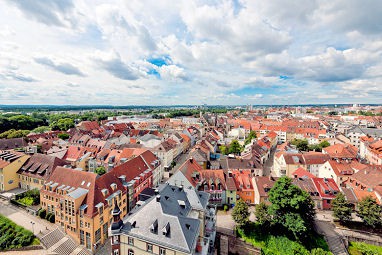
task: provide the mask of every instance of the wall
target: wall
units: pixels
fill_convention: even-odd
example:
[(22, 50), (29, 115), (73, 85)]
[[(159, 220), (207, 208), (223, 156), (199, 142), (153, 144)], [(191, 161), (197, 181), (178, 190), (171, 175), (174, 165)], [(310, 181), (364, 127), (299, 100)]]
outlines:
[(217, 249), (215, 254), (226, 255), (260, 255), (261, 253), (261, 249), (246, 243), (238, 238), (234, 236), (229, 233), (222, 233), (222, 231), (218, 229), (219, 232), (217, 232), (216, 241), (216, 245)]

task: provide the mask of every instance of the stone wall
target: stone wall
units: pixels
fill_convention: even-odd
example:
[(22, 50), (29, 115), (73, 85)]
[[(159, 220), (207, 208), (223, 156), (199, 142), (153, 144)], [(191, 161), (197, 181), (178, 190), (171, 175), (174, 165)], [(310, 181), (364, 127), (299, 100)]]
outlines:
[(226, 233), (217, 232), (216, 241), (216, 248), (217, 246), (216, 253), (218, 255), (260, 255), (261, 253), (261, 249), (246, 243), (240, 239), (233, 235), (230, 235), (225, 232)]

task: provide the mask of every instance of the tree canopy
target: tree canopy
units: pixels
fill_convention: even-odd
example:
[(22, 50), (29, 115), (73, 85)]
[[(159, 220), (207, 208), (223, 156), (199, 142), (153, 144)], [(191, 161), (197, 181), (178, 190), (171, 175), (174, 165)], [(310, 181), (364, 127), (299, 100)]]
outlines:
[(231, 153), (236, 155), (240, 154), (243, 149), (242, 147), (237, 140), (233, 140), (230, 144), (228, 151), (231, 155)]
[(250, 131), (249, 135), (248, 136), (245, 140), (244, 145), (246, 145), (250, 143), (251, 143), (252, 139), (258, 138), (257, 137), (256, 132), (254, 131)]
[(232, 213), (232, 217), (236, 224), (240, 227), (248, 223), (249, 219), (249, 209), (247, 204), (241, 199), (239, 199), (233, 209)]
[(96, 168), (94, 172), (98, 174), (98, 175), (102, 175), (106, 173), (106, 170), (104, 166), (100, 166)]
[(351, 211), (352, 213), (351, 204), (348, 202), (347, 202), (343, 193), (338, 193), (335, 199), (333, 199), (332, 204), (333, 216), (343, 223), (351, 220)]
[(295, 237), (302, 236), (306, 234), (310, 228), (313, 222), (315, 216), (314, 205), (313, 201), (308, 193), (302, 190), (298, 187), (292, 184), (292, 180), (288, 177), (281, 177), (276, 182), (273, 187), (269, 192), (269, 201), (272, 203), (269, 207), (269, 212), (272, 218), (272, 223), (281, 225), (287, 230), (291, 232)]
[(358, 208), (357, 215), (363, 220), (365, 224), (373, 228), (374, 228), (381, 225), (382, 221), (381, 216), (382, 218), (382, 209), (377, 203), (375, 199), (370, 196), (368, 196), (361, 200), (358, 204)]

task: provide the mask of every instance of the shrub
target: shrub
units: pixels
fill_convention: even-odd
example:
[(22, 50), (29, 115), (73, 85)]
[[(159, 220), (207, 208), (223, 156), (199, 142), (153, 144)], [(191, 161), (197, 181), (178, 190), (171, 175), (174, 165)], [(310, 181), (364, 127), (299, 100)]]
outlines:
[(223, 209), (226, 213), (229, 209), (228, 204), (227, 206), (226, 203), (223, 207)]
[(23, 228), (22, 227), (17, 225), (13, 222), (5, 217), (1, 215), (0, 216), (0, 234), (1, 232), (0, 241), (0, 250), (5, 250), (14, 248), (18, 248), (30, 245), (34, 239), (34, 236), (32, 232)]
[(41, 208), (38, 212), (38, 216), (43, 219), (45, 219), (47, 214), (46, 215), (46, 210)]
[(55, 215), (52, 213), (48, 213), (46, 216), (46, 220), (47, 220), (52, 223), (55, 223)]

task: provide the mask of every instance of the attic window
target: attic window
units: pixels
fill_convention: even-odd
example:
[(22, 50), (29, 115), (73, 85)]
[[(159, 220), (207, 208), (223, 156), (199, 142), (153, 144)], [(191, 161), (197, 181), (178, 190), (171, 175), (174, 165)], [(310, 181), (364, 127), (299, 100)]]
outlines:
[(88, 182), (87, 185), (87, 187), (90, 187), (90, 184), (92, 183)]
[(84, 185), (85, 183), (85, 181), (82, 181), (81, 185)]
[(104, 197), (105, 196), (108, 194), (108, 190), (106, 189), (102, 189), (101, 191)]
[(150, 232), (153, 233), (157, 233), (158, 227), (158, 220), (157, 219), (151, 224), (150, 228)]
[(191, 227), (191, 225), (190, 224), (186, 224), (186, 227), (189, 231)]
[(169, 221), (162, 229), (162, 234), (165, 236), (169, 236), (170, 234), (170, 226)]
[(182, 200), (178, 200), (178, 203), (180, 207), (184, 209), (186, 206), (185, 202)]

